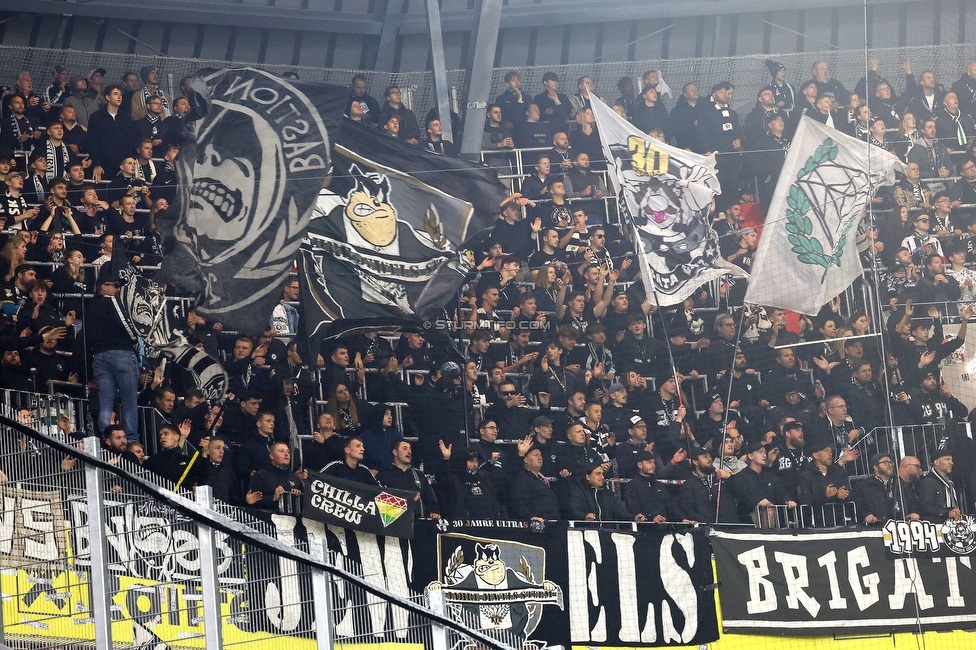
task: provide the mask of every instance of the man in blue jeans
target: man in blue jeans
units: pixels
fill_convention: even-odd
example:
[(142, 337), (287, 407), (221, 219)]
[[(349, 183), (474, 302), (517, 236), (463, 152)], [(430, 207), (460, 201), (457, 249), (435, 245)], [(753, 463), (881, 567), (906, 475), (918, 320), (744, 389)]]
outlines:
[(130, 442), (139, 441), (137, 400), (139, 367), (134, 348), (137, 336), (128, 321), (125, 310), (118, 297), (120, 286), (118, 277), (113, 274), (109, 264), (100, 269), (96, 296), (87, 304), (85, 332), (89, 354), (93, 355), (93, 374), (98, 386), (98, 430), (104, 430), (111, 422), (115, 398), (117, 393), (121, 403), (121, 423)]

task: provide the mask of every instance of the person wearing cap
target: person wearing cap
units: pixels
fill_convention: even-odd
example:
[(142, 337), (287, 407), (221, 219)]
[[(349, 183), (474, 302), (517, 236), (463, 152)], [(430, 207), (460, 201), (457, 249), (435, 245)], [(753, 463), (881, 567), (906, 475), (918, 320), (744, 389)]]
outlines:
[(806, 442), (803, 422), (791, 419), (782, 425), (782, 441), (779, 447), (779, 452), (773, 468), (781, 482), (786, 493), (792, 500), (797, 500), (800, 473), (813, 464), (813, 459), (805, 448)]
[(27, 176), (25, 177), (23, 194), (26, 201), (30, 204), (34, 205), (43, 203), (48, 193), (47, 164), (47, 160), (42, 149), (38, 148), (30, 153), (27, 164)]
[(657, 462), (653, 453), (646, 451), (641, 451), (636, 455), (637, 475), (624, 486), (624, 506), (629, 513), (633, 513), (635, 520), (652, 522), (660, 524), (668, 522), (676, 522), (693, 523), (684, 518), (675, 501), (665, 486), (658, 482), (656, 474)]
[(874, 379), (874, 369), (870, 361), (860, 359), (852, 362), (852, 371), (850, 381), (838, 391), (844, 397), (849, 406), (851, 411), (858, 414), (858, 420), (868, 431), (887, 424), (886, 415), (887, 396), (885, 391)]
[(716, 167), (720, 184), (724, 188), (728, 188), (733, 191), (723, 191), (717, 198), (717, 209), (723, 210), (739, 199), (739, 193), (734, 189), (738, 187), (741, 168), (741, 158), (739, 152), (743, 149), (741, 129), (738, 114), (731, 107), (728, 102), (732, 86), (727, 80), (714, 84), (711, 90), (711, 96), (701, 114), (698, 127), (701, 133), (703, 144), (706, 150), (722, 154), (717, 157)]
[(843, 504), (849, 500), (851, 488), (847, 472), (834, 463), (834, 440), (826, 435), (809, 442), (807, 447), (813, 459), (813, 463), (804, 468), (799, 474), (797, 502), (815, 507), (814, 516), (817, 523), (827, 522), (829, 525), (840, 520), (840, 513), (823, 507), (835, 504)]
[(454, 456), (453, 445), (446, 445), (442, 439), (439, 441), (442, 463), (432, 463), (436, 479), (435, 490), (439, 495), (439, 503), (445, 510), (441, 513), (455, 518), (470, 519), (498, 519), (501, 515), (500, 503), (496, 493), (496, 489), (503, 477), (508, 478), (507, 474), (488, 472), (482, 465), (482, 458), (475, 448), (459, 448)]
[(618, 440), (623, 440), (626, 436), (629, 418), (638, 413), (639, 409), (628, 407), (628, 392), (626, 387), (618, 381), (614, 381), (608, 388), (606, 392), (610, 400), (603, 407), (602, 420), (617, 436)]
[(88, 94), (94, 100), (100, 100), (104, 78), (107, 73), (104, 67), (96, 67), (90, 71), (86, 79), (89, 87)]
[(602, 464), (594, 463), (587, 466), (585, 476), (580, 480), (572, 481), (573, 485), (566, 514), (569, 520), (596, 521), (646, 521), (643, 514), (632, 515), (625, 506), (618, 495), (606, 488), (606, 482), (605, 471)]
[(771, 60), (765, 60), (764, 62), (772, 78), (768, 87), (773, 92), (774, 98), (774, 105), (789, 118), (796, 105), (796, 100), (797, 94), (793, 86), (786, 81), (787, 72), (785, 67), (782, 63)]
[[(750, 421), (760, 421), (762, 416), (758, 403), (760, 399), (761, 389), (758, 371), (752, 366), (747, 358), (747, 352), (742, 349), (736, 349), (731, 370), (727, 369), (719, 373), (715, 386), (716, 392), (729, 396), (729, 410), (738, 417), (741, 427), (746, 435), (751, 435)], [(746, 348), (751, 355), (755, 346)]]
[(890, 519), (901, 518), (895, 507), (896, 502), (895, 495), (898, 485), (894, 479), (896, 473), (893, 456), (889, 453), (880, 453), (873, 454), (870, 460), (872, 475), (854, 484), (853, 491), (853, 498), (860, 523), (871, 525), (880, 525)]
[(746, 467), (730, 479), (731, 492), (735, 499), (740, 522), (757, 524), (768, 519), (765, 515), (758, 515), (757, 507), (765, 508), (784, 505), (791, 508), (796, 507), (796, 502), (787, 495), (776, 474), (766, 468), (767, 450), (761, 443), (754, 442), (743, 448), (748, 461)]
[(541, 472), (544, 462), (542, 450), (531, 445), (531, 439), (526, 438), (529, 444), (523, 448), (524, 441), (519, 442), (519, 455), (522, 461), (522, 467), (516, 472), (510, 494), (510, 516), (519, 521), (544, 521), (561, 519), (560, 504), (548, 478)]
[(159, 87), (160, 77), (158, 69), (154, 66), (149, 65), (141, 67), (140, 76), (144, 84), (140, 91), (133, 94), (131, 102), (131, 120), (137, 121), (145, 117), (148, 103), (151, 98), (159, 98), (162, 102), (163, 118), (172, 115), (172, 98)]
[(716, 470), (713, 463), (713, 456), (710, 451), (701, 447), (693, 447), (689, 455), (693, 474), (684, 481), (678, 492), (677, 505), (684, 518), (701, 523), (735, 523), (737, 519), (735, 504), (727, 479), (731, 476), (727, 470)]
[(498, 388), (498, 395), (501, 400), (492, 404), (485, 412), (485, 418), (494, 420), (498, 424), (499, 436), (505, 439), (514, 439), (521, 438), (530, 431), (531, 423), (536, 415), (543, 415), (548, 414), (548, 401), (541, 403), (539, 411), (533, 411), (528, 407), (525, 394), (518, 390), (513, 382), (506, 380)]
[(921, 480), (918, 484), (919, 516), (924, 520), (940, 523), (950, 519), (958, 520), (962, 518), (961, 502), (951, 475), (953, 468), (953, 460), (952, 451), (946, 446), (941, 446), (932, 453), (932, 466), (930, 470)]
[(92, 355), (92, 366), (95, 380), (98, 384), (98, 427), (102, 430), (111, 423), (117, 394), (121, 403), (121, 422), (130, 441), (139, 441), (137, 401), (139, 366), (134, 347), (138, 340), (137, 334), (121, 316), (125, 311), (118, 298), (119, 290), (119, 279), (107, 265), (99, 271), (95, 298), (87, 301), (84, 322), (97, 323), (97, 327), (84, 327), (88, 354)]
[(817, 99), (820, 94), (817, 88), (816, 82), (811, 79), (799, 86), (798, 104), (791, 115), (791, 121), (788, 127), (788, 136), (792, 138), (797, 129), (802, 116), (807, 115), (814, 118), (820, 112), (817, 108)]
[[(713, 391), (705, 397), (704, 404), (706, 404), (704, 413), (697, 417), (694, 424), (696, 438), (701, 441), (702, 446), (711, 449), (718, 449), (718, 445), (722, 443), (720, 433), (724, 426), (726, 420), (725, 416), (726, 410), (724, 404), (725, 397), (719, 391)], [(733, 415), (729, 419), (736, 419)]]
[(531, 438), (533, 447), (541, 450), (543, 455), (543, 462), (542, 473), (546, 476), (557, 476), (556, 465), (558, 446), (552, 439), (553, 431), (553, 422), (549, 417), (540, 415), (535, 418), (532, 423)]
[(13, 271), (13, 277), (12, 282), (8, 289), (7, 299), (12, 301), (20, 307), (22, 307), (30, 300), (30, 291), (36, 279), (36, 268), (30, 264), (24, 263), (16, 267)]

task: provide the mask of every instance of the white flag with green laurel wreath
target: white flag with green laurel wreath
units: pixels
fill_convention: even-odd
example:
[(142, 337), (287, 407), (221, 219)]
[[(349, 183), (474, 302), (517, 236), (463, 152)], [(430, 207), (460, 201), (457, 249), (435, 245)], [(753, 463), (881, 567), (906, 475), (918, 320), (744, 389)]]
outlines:
[(764, 225), (745, 299), (749, 303), (779, 307), (810, 315), (816, 315), (825, 303), (841, 293), (862, 273), (856, 245), (857, 228), (873, 192), (880, 186), (894, 184), (894, 171), (904, 171), (904, 164), (894, 155), (804, 116), (790, 146)]

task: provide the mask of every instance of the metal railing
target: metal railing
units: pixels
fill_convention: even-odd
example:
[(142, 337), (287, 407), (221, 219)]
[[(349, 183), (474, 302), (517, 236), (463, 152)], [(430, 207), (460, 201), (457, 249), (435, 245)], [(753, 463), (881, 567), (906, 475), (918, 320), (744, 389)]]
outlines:
[(258, 518), (213, 500), (207, 486), (174, 494), (172, 486), (100, 448), (94, 436), (81, 443), (55, 430), (48, 435), (17, 421), (14, 410), (0, 407), (1, 494), (9, 529), (0, 539), (0, 588), (4, 605), (0, 642), (16, 648), (81, 647), (109, 650), (114, 647), (265, 647), (297, 642), (300, 647), (332, 648), (336, 644), (404, 642), (427, 648), (449, 648), (463, 637), (479, 647), (503, 649), (512, 647), (510, 640), (493, 638), (469, 629), (445, 614), (444, 604), (433, 598), (430, 606), (416, 592), (406, 598), (387, 590), (385, 576), (329, 553), (321, 535), (309, 535), (308, 542), (295, 535), (295, 518), (270, 512)]

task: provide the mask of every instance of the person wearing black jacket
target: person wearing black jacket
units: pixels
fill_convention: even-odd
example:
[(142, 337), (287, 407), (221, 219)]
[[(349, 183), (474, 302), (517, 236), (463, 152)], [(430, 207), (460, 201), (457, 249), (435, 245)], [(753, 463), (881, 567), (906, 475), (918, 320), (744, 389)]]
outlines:
[(248, 505), (264, 510), (278, 511), (287, 514), (296, 514), (300, 511), (299, 500), (304, 489), (303, 479), (291, 470), (291, 458), (288, 443), (276, 442), (271, 445), (269, 452), (270, 468), (263, 468), (250, 477), (245, 500)]
[(370, 485), (380, 485), (371, 470), (361, 462), (365, 454), (365, 448), (361, 439), (353, 434), (346, 439), (343, 450), (345, 458), (333, 462), (323, 468), (322, 473), (339, 478)]
[[(179, 429), (168, 425), (160, 428), (158, 433), (159, 437), (160, 451), (146, 459), (143, 463), (143, 467), (163, 478), (175, 483), (179, 482), (188, 468), (191, 457), (185, 454), (181, 446), (186, 434), (189, 434), (189, 426)], [(182, 485), (188, 487), (198, 482), (197, 477), (199, 470), (195, 464)]]
[(537, 448), (532, 448), (522, 457), (523, 467), (516, 473), (511, 492), (511, 506), (510, 517), (520, 521), (535, 521), (558, 520), (560, 516), (559, 502), (547, 478), (541, 474), (543, 459), (541, 450)]
[(122, 103), (123, 93), (120, 87), (113, 84), (103, 88), (101, 95), (106, 105), (92, 116), (88, 123), (88, 136), (86, 140), (89, 155), (92, 161), (92, 174), (95, 181), (100, 183), (106, 174), (110, 176), (115, 174), (125, 157), (129, 155), (133, 145), (132, 122), (119, 110)]
[(834, 438), (826, 435), (809, 444), (809, 450), (814, 462), (799, 473), (798, 492), (798, 500), (801, 504), (814, 506), (814, 519), (818, 524), (835, 525), (838, 521), (838, 512), (831, 509), (835, 506), (842, 506), (850, 500), (851, 489), (848, 474), (841, 466), (834, 464)]
[(655, 472), (656, 464), (654, 456), (651, 452), (643, 451), (637, 455), (638, 475), (627, 484), (624, 489), (624, 504), (628, 512), (633, 513), (636, 521), (647, 521), (661, 524), (667, 522), (688, 521), (684, 519), (674, 500), (663, 485), (659, 484)]
[[(443, 499), (445, 507), (453, 518), (468, 519), (499, 519), (501, 515), (499, 501), (496, 495), (497, 478), (501, 477), (501, 473), (491, 474), (481, 466), (481, 457), (478, 451), (473, 449), (466, 450), (462, 461), (451, 463), (453, 445), (446, 445), (440, 440), (440, 446), (443, 462), (434, 464), (437, 487)], [(462, 458), (460, 450), (457, 459)]]
[(435, 494), (424, 473), (411, 466), (412, 456), (412, 446), (407, 440), (399, 439), (391, 451), (394, 463), (377, 474), (376, 478), (383, 486), (393, 489), (419, 492), (415, 500), (419, 504), (415, 510), (415, 517), (419, 519), (440, 519), (440, 508)]
[(121, 401), (121, 422), (130, 441), (139, 441), (137, 404), (139, 365), (134, 349), (137, 336), (128, 323), (125, 309), (117, 297), (120, 289), (118, 279), (112, 272), (110, 265), (106, 264), (99, 271), (98, 294), (87, 302), (84, 323), (98, 323), (97, 327), (86, 327), (84, 331), (86, 335), (88, 353), (93, 355), (92, 365), (94, 377), (98, 384), (98, 401), (99, 407), (98, 426), (101, 431), (111, 423), (116, 393)]
[(776, 505), (785, 505), (789, 507), (796, 507), (796, 502), (788, 498), (780, 482), (773, 472), (765, 469), (767, 451), (761, 443), (751, 443), (743, 449), (748, 460), (748, 466), (733, 476), (730, 481), (731, 492), (735, 499), (739, 516), (740, 522), (759, 524), (754, 519), (757, 506), (769, 507)]
[(678, 492), (677, 505), (684, 519), (702, 523), (733, 523), (737, 521), (735, 504), (728, 488), (728, 483), (721, 480), (729, 475), (725, 470), (716, 471), (713, 462), (713, 457), (710, 451), (701, 447), (694, 447), (689, 455), (693, 469), (692, 476), (686, 479)]
[(570, 493), (568, 508), (568, 515), (570, 520), (599, 521), (645, 521), (644, 514), (632, 515), (625, 506), (618, 495), (605, 487), (605, 481), (604, 470), (601, 464), (592, 464), (587, 468), (587, 472), (582, 480), (573, 481), (574, 486)]
[(939, 523), (944, 522), (948, 519), (962, 519), (962, 514), (960, 501), (956, 489), (955, 484), (950, 476), (953, 468), (953, 460), (951, 451), (945, 446), (936, 450), (933, 454), (931, 470), (922, 479), (918, 485), (919, 514), (921, 519)]
[(258, 414), (255, 428), (245, 435), (235, 455), (235, 470), (241, 481), (245, 482), (258, 471), (262, 469), (270, 469), (269, 453), (273, 450), (275, 418), (271, 412), (263, 412)]
[(885, 453), (877, 453), (871, 457), (870, 464), (872, 471), (872, 476), (855, 483), (853, 489), (853, 497), (857, 512), (859, 523), (870, 525), (880, 525), (890, 519), (899, 518), (900, 514), (896, 512), (895, 490), (897, 490), (897, 484), (894, 479), (895, 469), (891, 454)]
[(240, 505), (242, 500), (241, 491), (241, 485), (230, 462), (225, 462), (228, 442), (224, 437), (214, 436), (209, 438), (206, 444), (201, 446), (201, 457), (196, 461), (202, 465), (198, 477), (198, 485), (207, 485), (212, 488), (214, 498), (232, 505)]

